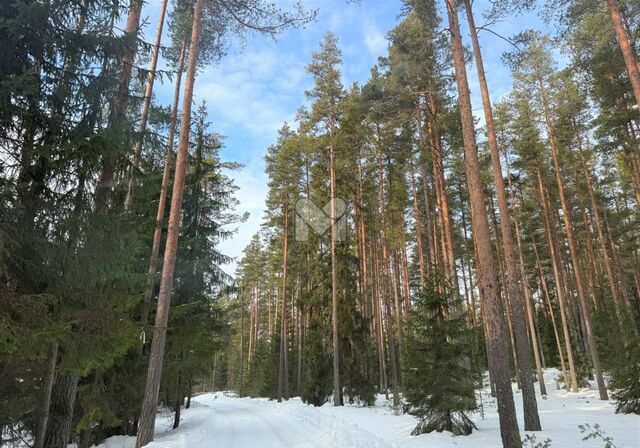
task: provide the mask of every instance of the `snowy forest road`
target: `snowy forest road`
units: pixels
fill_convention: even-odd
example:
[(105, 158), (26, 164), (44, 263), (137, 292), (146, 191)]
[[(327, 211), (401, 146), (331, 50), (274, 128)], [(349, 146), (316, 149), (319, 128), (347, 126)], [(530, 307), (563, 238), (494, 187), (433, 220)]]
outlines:
[(303, 448), (348, 447), (359, 448), (389, 447), (390, 445), (356, 426), (316, 413), (310, 414), (311, 408), (303, 406), (293, 408), (280, 406), (273, 402), (259, 400), (231, 398), (218, 394), (205, 394), (194, 398), (193, 405), (176, 431), (165, 431), (170, 428), (169, 421), (163, 422), (160, 417), (156, 424), (156, 440), (147, 447), (152, 448), (209, 448), (214, 447), (237, 448), (286, 448), (290, 447)]

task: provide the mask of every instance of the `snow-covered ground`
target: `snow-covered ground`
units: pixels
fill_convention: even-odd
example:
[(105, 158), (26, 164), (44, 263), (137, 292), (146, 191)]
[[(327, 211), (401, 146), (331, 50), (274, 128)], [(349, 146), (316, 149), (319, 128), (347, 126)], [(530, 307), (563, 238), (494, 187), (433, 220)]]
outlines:
[[(171, 431), (172, 416), (160, 415), (157, 420), (155, 441), (148, 448), (273, 448), (286, 447), (377, 448), (396, 447), (401, 448), (424, 447), (501, 447), (495, 401), (483, 390), (482, 397), (484, 416), (479, 412), (472, 416), (478, 428), (472, 435), (455, 437), (448, 433), (435, 433), (413, 436), (409, 435), (417, 422), (410, 415), (394, 415), (381, 395), (375, 407), (365, 408), (350, 406), (335, 408), (329, 404), (319, 408), (306, 405), (298, 398), (281, 403), (261, 399), (237, 398), (221, 393), (199, 395), (193, 399), (192, 408), (184, 411), (180, 427)], [(549, 368), (545, 374), (548, 394), (547, 399), (537, 399), (543, 431), (534, 433), (538, 443), (551, 438), (551, 448), (602, 448), (606, 443), (600, 439), (582, 440), (585, 435), (580, 432), (579, 425), (597, 425), (610, 437), (617, 448), (629, 448), (640, 447), (640, 415), (615, 415), (613, 402), (600, 401), (595, 390), (584, 390), (578, 393), (569, 393), (556, 390), (554, 379), (558, 371)], [(118, 436), (107, 440), (100, 448), (132, 448), (135, 439)], [(520, 414), (521, 394), (516, 391), (516, 405)], [(519, 414), (521, 428), (524, 424)]]

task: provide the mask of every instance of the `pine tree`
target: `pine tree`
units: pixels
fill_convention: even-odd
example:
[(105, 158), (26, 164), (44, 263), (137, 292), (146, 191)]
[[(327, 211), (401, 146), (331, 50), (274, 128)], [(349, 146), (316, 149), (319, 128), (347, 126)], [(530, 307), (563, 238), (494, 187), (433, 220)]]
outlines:
[(331, 230), (330, 238), (331, 268), (332, 337), (333, 343), (333, 366), (334, 406), (341, 406), (340, 369), (338, 307), (338, 261), (336, 255), (338, 236), (336, 225), (336, 178), (335, 171), (336, 149), (335, 141), (340, 113), (340, 100), (344, 94), (340, 79), (339, 65), (341, 61), (341, 54), (337, 44), (337, 39), (332, 33), (327, 33), (322, 44), (319, 52), (314, 54), (312, 63), (308, 65), (307, 71), (314, 76), (315, 85), (313, 90), (307, 92), (307, 97), (315, 99), (312, 108), (309, 125), (318, 128), (324, 135), (328, 149), (329, 194)]

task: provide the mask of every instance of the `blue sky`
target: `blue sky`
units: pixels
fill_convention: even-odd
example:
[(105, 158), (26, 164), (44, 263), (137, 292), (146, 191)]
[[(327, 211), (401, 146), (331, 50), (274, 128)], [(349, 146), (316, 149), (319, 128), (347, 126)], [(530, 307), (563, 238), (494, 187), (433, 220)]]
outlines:
[[(240, 212), (249, 212), (250, 220), (239, 225), (235, 236), (222, 244), (222, 253), (239, 258), (252, 235), (259, 230), (267, 191), (263, 157), (267, 147), (275, 141), (277, 131), (285, 121), (293, 124), (297, 109), (306, 103), (304, 92), (311, 86), (310, 76), (305, 73), (305, 67), (327, 31), (331, 31), (338, 36), (343, 54), (343, 84), (347, 86), (356, 81), (362, 84), (368, 80), (370, 69), (387, 50), (386, 34), (397, 23), (401, 8), (401, 0), (363, 0), (359, 3), (348, 3), (344, 0), (301, 0), (306, 8), (318, 10), (317, 20), (302, 29), (291, 29), (280, 35), (276, 41), (260, 35), (248, 35), (243, 43), (234, 43), (225, 57), (217, 65), (208, 67), (199, 74), (195, 88), (196, 104), (206, 100), (213, 129), (226, 136), (222, 157), (226, 160), (242, 163), (246, 167), (232, 175), (240, 189), (236, 197), (240, 200)], [(509, 48), (509, 44), (492, 34), (483, 31), (480, 35), (489, 86), (493, 101), (497, 100), (511, 89), (510, 73), (502, 66), (500, 55)], [(509, 36), (527, 28), (545, 28), (536, 15), (526, 14), (493, 25), (491, 29), (502, 35)], [(155, 32), (160, 0), (151, 0), (144, 6), (143, 15), (147, 21), (145, 33), (149, 42)], [(475, 115), (482, 119), (482, 108), (474, 66), (469, 66), (468, 71)], [(168, 82), (156, 86), (155, 94), (159, 103), (170, 104), (173, 86)], [(476, 25), (484, 24), (481, 14), (489, 5), (489, 0), (475, 0)], [(459, 14), (464, 38), (468, 42), (465, 14)], [(236, 263), (222, 267), (229, 273), (234, 273)], [(278, 0), (277, 4), (285, 6), (290, 0)]]

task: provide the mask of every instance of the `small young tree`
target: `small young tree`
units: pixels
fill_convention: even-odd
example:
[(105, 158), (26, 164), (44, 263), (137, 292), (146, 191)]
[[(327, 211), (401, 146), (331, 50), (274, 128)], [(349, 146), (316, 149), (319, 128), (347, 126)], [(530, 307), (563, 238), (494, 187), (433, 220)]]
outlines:
[(424, 286), (419, 288), (414, 296), (403, 355), (404, 396), (410, 405), (409, 413), (420, 420), (411, 434), (415, 435), (437, 431), (448, 431), (456, 435), (468, 435), (476, 427), (466, 414), (476, 408), (473, 385), (473, 371), (469, 368), (468, 357), (471, 346), (464, 316), (455, 314), (455, 305), (451, 289), (442, 285), (443, 281), (432, 275)]
[(625, 349), (617, 351), (616, 359), (613, 362), (614, 365), (611, 371), (612, 377), (611, 387), (615, 390), (613, 397), (616, 401), (616, 413), (631, 414), (636, 414), (640, 415), (640, 345), (637, 336), (635, 340), (631, 340)]

